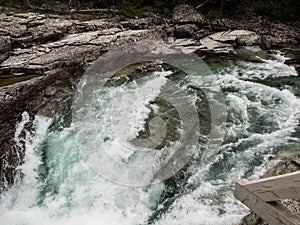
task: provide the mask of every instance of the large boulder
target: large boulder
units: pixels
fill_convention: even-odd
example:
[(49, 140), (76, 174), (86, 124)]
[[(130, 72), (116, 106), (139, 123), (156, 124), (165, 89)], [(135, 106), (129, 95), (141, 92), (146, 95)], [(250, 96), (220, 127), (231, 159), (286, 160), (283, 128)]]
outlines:
[(177, 6), (176, 6), (173, 11), (172, 18), (174, 23), (197, 23), (202, 24), (204, 21), (204, 16), (198, 12), (196, 10), (193, 6), (186, 4), (181, 4)]

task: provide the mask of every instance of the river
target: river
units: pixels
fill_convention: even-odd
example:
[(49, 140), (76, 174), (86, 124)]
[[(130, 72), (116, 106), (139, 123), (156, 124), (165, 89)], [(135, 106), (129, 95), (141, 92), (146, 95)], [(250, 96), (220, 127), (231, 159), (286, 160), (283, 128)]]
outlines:
[[(299, 135), (300, 103), (298, 87), (288, 85), (275, 85), (276, 79), (295, 79), (297, 75), (296, 69), (283, 63), (285, 59), (280, 52), (274, 52), (274, 59), (265, 60), (261, 63), (240, 61), (212, 62), (208, 64), (214, 74), (212, 83), (219, 88), (222, 94), (227, 116), (219, 128), (222, 140), (216, 149), (212, 151), (206, 144), (209, 140), (209, 124), (204, 123), (212, 117), (206, 110), (198, 110), (201, 114), (200, 123), (202, 127), (201, 140), (193, 144), (194, 153), (177, 175), (164, 181), (141, 187), (135, 182), (151, 182), (157, 171), (155, 165), (157, 157), (168, 157), (165, 148), (176, 145), (181, 129), (180, 122), (176, 123), (178, 115), (174, 113), (166, 117), (171, 121), (158, 135), (166, 134), (165, 143), (150, 154), (141, 154), (143, 146), (132, 147), (123, 143), (148, 134), (142, 130), (148, 123), (149, 117), (153, 118), (157, 115), (163, 116), (172, 107), (165, 103), (161, 103), (156, 99), (163, 87), (170, 81), (180, 83), (179, 90), (192, 90), (188, 93), (202, 108), (206, 105), (203, 96), (203, 92), (199, 91), (202, 81), (197, 74), (181, 74), (171, 69), (148, 73), (137, 80), (117, 78), (115, 83), (97, 89), (87, 103), (96, 107), (87, 112), (89, 120), (71, 121), (71, 115), (59, 116), (52, 118), (36, 115), (32, 131), (26, 131), (25, 137), (20, 137), (19, 133), (28, 119), (28, 113), (24, 111), (22, 121), (17, 125), (16, 138), (19, 143), (25, 141), (25, 163), (19, 168), (22, 172), (15, 185), (0, 196), (0, 224), (11, 225), (139, 225), (149, 224), (156, 225), (229, 225), (238, 224), (241, 218), (248, 213), (248, 209), (233, 197), (234, 183), (241, 178), (256, 179), (279, 160), (276, 154), (279, 148), (299, 141)], [(123, 163), (122, 167), (117, 167), (113, 161)], [(157, 121), (160, 126), (161, 120), (153, 120), (153, 127)], [(110, 158), (106, 157), (103, 152), (109, 153)], [(168, 110), (161, 110), (166, 106)]]

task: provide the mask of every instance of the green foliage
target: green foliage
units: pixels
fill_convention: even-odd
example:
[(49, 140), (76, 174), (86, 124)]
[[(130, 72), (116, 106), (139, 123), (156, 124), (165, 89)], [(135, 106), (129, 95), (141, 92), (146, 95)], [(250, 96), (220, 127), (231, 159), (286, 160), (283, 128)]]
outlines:
[(267, 16), (274, 19), (285, 20), (291, 20), (300, 21), (300, 1), (298, 0), (268, 0), (262, 2), (256, 6), (255, 10), (258, 14)]
[(61, 3), (60, 4), (52, 5), (54, 4), (49, 5), (51, 4), (43, 4), (40, 6), (40, 10), (45, 13), (50, 13), (54, 12), (60, 14), (68, 14), (69, 12), (69, 6), (67, 4)]
[(142, 7), (143, 1), (145, 0), (122, 0), (122, 8), (118, 12), (128, 17), (132, 17), (132, 18), (137, 16), (141, 16), (143, 12)]
[(297, 27), (300, 28), (300, 19), (299, 21), (297, 21), (293, 24)]
[(41, 9), (42, 11), (47, 12), (51, 12), (52, 10), (51, 6), (47, 4), (42, 4)]
[(96, 3), (95, 3), (97, 7), (103, 8), (107, 8), (107, 7), (119, 5), (121, 4), (121, 0), (95, 0)]
[(11, 8), (15, 7), (16, 4), (14, 0), (0, 0), (0, 5)]
[(57, 8), (56, 9), (58, 13), (63, 14), (68, 14), (70, 10), (68, 5), (66, 4), (58, 4)]
[(175, 6), (181, 4), (188, 3), (188, 0), (173, 0), (169, 1), (159, 0), (153, 0), (153, 5), (154, 7), (158, 12), (162, 13), (167, 16), (170, 16), (172, 11)]
[(171, 10), (169, 8), (168, 3), (162, 0), (154, 0), (154, 7), (158, 10), (166, 15), (170, 16), (169, 15), (171, 14)]
[(272, 18), (276, 18), (280, 17), (284, 14), (285, 14), (284, 10), (280, 9), (280, 6), (276, 4), (272, 1), (267, 1), (260, 4), (256, 7), (256, 12), (259, 14), (274, 17)]
[(218, 19), (222, 17), (222, 12), (221, 10), (211, 9), (207, 12), (206, 17), (206, 18), (211, 19)]

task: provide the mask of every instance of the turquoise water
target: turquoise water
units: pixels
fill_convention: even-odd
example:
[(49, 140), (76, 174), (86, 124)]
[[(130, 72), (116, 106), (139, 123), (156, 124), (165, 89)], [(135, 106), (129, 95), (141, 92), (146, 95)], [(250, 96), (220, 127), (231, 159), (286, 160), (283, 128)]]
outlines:
[[(203, 80), (196, 74), (179, 75), (172, 71), (152, 72), (138, 81), (130, 80), (119, 82), (118, 86), (110, 85), (96, 91), (88, 104), (93, 106), (86, 113), (95, 120), (70, 121), (71, 115), (48, 118), (37, 115), (34, 122), (34, 132), (28, 132), (24, 139), (26, 151), (25, 162), (20, 168), (24, 176), (0, 198), (0, 222), (6, 225), (86, 225), (116, 225), (123, 224), (134, 225), (151, 224), (160, 225), (179, 224), (211, 225), (238, 224), (240, 219), (249, 211), (233, 197), (234, 183), (241, 178), (256, 179), (268, 168), (277, 162), (274, 157), (278, 148), (293, 142), (300, 142), (295, 129), (299, 128), (300, 108), (300, 100), (294, 93), (297, 87), (285, 86), (280, 88), (265, 84), (264, 80), (282, 77), (297, 76), (295, 69), (284, 64), (283, 58), (278, 55), (276, 60), (268, 60), (263, 63), (231, 62), (227, 64), (213, 65), (215, 74), (212, 84), (222, 92), (227, 115), (226, 120), (222, 122), (218, 128), (222, 140), (216, 149), (209, 144), (210, 123), (206, 123), (211, 118), (205, 98), (200, 90)], [(142, 187), (133, 186), (130, 182), (149, 182), (159, 173), (156, 159), (165, 160), (172, 151), (166, 149), (170, 146), (177, 146), (177, 136), (181, 134), (183, 129), (179, 118), (170, 104), (160, 102), (157, 97), (167, 82), (180, 80), (179, 90), (188, 90), (188, 95), (193, 97), (198, 108), (200, 124), (200, 140), (192, 146), (194, 153), (192, 157), (176, 175), (164, 181)], [(143, 130), (149, 126), (160, 126), (158, 138), (162, 135), (167, 135), (162, 144), (157, 150), (146, 154), (143, 146), (132, 147), (131, 141), (148, 133)], [(158, 119), (149, 124), (149, 117), (154, 118), (158, 115), (171, 122), (164, 125)], [(29, 119), (25, 111), (22, 122), (17, 127), (23, 129), (23, 123)], [(123, 167), (118, 167), (115, 162), (122, 162)], [(16, 139), (23, 139), (16, 134)]]

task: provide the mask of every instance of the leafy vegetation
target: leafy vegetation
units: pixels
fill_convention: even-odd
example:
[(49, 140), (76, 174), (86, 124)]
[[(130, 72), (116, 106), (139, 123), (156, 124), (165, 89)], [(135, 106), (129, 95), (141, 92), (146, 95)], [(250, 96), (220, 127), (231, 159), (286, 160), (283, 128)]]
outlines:
[(143, 12), (143, 8), (142, 8), (144, 0), (122, 0), (122, 8), (118, 11), (122, 14), (128, 17), (130, 17), (141, 16)]
[(270, 0), (265, 0), (267, 1), (262, 1), (256, 8), (256, 12), (261, 15), (264, 15), (270, 17), (274, 19), (285, 20), (293, 20), (300, 21), (300, 1), (298, 0), (276, 0), (278, 1)]

